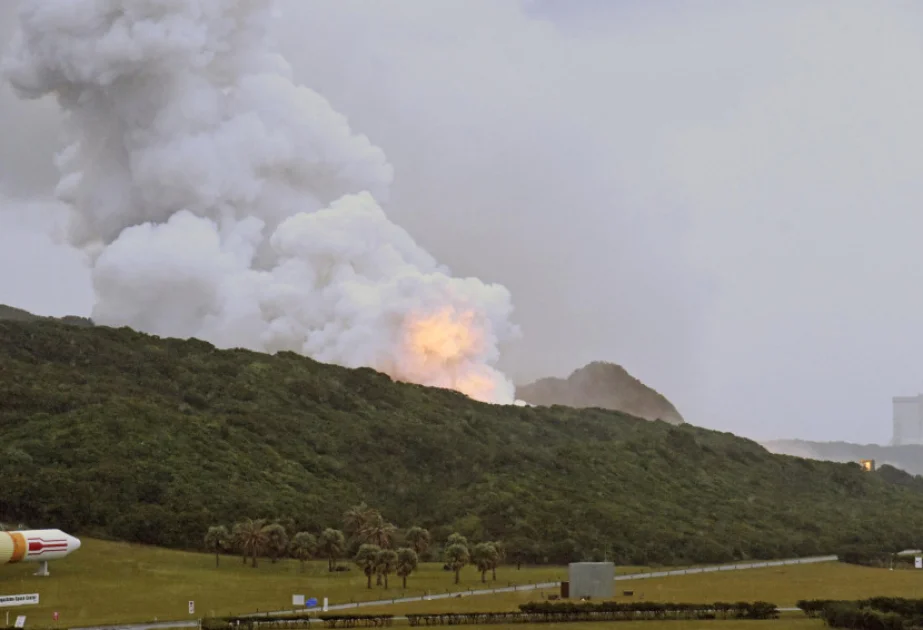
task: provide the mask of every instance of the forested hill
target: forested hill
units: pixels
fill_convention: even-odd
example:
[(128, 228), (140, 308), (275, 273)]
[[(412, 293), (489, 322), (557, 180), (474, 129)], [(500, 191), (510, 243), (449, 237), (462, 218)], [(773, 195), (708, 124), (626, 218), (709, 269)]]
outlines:
[(456, 530), (473, 539), (499, 539), (544, 561), (599, 558), (606, 547), (621, 562), (716, 561), (814, 554), (856, 544), (887, 548), (920, 547), (923, 493), (852, 465), (811, 461), (771, 454), (752, 441), (689, 426), (645, 421), (614, 412), (557, 407), (537, 408), (482, 405), (450, 391), (397, 383), (369, 369), (352, 370), (326, 365), (289, 353), (274, 356), (244, 351), (220, 351), (203, 342), (160, 339), (124, 329), (74, 327), (51, 321), (0, 321), (0, 519), (170, 546), (199, 546), (207, 526), (252, 517), (294, 517), (300, 526), (314, 530), (339, 524), (343, 511), (363, 499), (399, 526), (419, 525), (431, 528), (435, 541)]
[(650, 420), (662, 420), (671, 424), (682, 424), (684, 420), (672, 403), (661, 394), (634, 377), (622, 366), (603, 362), (593, 362), (573, 372), (567, 379), (545, 378), (516, 388), (516, 397), (534, 405), (564, 405), (579, 408), (595, 407), (619, 411)]
[(842, 442), (818, 442), (798, 440), (774, 440), (761, 444), (771, 452), (821, 460), (842, 462), (873, 459), (878, 467), (886, 464), (915, 475), (923, 474), (923, 445), (910, 445), (888, 446), (873, 444), (857, 444)]
[(89, 318), (74, 316), (68, 316), (61, 318), (56, 318), (36, 315), (25, 310), (1, 304), (0, 305), (0, 320), (27, 321), (57, 321), (68, 324), (80, 326), (92, 326), (93, 324)]

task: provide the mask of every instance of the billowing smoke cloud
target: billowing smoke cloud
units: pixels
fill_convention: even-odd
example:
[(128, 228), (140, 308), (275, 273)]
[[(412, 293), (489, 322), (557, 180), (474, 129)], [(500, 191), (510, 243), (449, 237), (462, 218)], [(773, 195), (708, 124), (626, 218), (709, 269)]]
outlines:
[(102, 324), (130, 326), (162, 335), (204, 338), (224, 347), (237, 346), (267, 351), (294, 350), (324, 361), (380, 369), (399, 379), (456, 389), (482, 401), (513, 402), (513, 385), (495, 366), (500, 342), (516, 336), (510, 294), (504, 287), (452, 276), (402, 229), (389, 221), (378, 202), (386, 202), (394, 172), (382, 150), (354, 131), (320, 94), (294, 83), (287, 63), (276, 52), (268, 35), (272, 0), (38, 0), (23, 3), (5, 68), (10, 84), (26, 99), (53, 94), (66, 112), (70, 143), (59, 156), (58, 196), (73, 208), (67, 239), (91, 254), (96, 302), (92, 317)]

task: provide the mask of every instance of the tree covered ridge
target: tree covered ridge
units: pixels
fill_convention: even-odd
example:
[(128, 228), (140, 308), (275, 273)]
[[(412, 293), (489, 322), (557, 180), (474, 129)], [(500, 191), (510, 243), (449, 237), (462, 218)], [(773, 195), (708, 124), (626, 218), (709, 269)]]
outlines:
[(503, 540), (534, 562), (608, 558), (630, 563), (710, 562), (829, 553), (847, 545), (894, 550), (917, 546), (923, 492), (850, 465), (772, 455), (754, 442), (725, 433), (644, 420), (601, 409), (535, 408), (481, 404), (452, 391), (395, 383), (377, 371), (325, 365), (289, 352), (272, 355), (240, 350), (218, 350), (203, 341), (158, 338), (126, 329), (76, 327), (48, 321), (0, 323), (0, 518), (60, 527), (82, 534), (176, 547), (199, 548), (208, 526), (251, 518), (294, 519), (297, 530), (317, 532), (336, 526), (345, 508), (366, 501), (399, 527), (419, 524), (441, 541), (456, 531), (473, 540)]
[(88, 318), (76, 316), (67, 316), (60, 318), (36, 315), (25, 310), (1, 304), (0, 305), (0, 320), (27, 321), (56, 321), (67, 324), (86, 327), (93, 326), (93, 322)]
[(544, 378), (516, 388), (516, 397), (529, 403), (542, 406), (563, 405), (579, 408), (595, 407), (619, 411), (650, 420), (661, 420), (671, 424), (683, 424), (684, 420), (675, 407), (665, 396), (642, 382), (620, 365), (596, 361), (576, 370), (566, 378)]

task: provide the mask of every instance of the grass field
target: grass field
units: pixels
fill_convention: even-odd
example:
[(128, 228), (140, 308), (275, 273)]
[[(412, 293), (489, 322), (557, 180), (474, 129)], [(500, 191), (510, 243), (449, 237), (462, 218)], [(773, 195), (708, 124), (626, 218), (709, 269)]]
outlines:
[[(474, 567), (464, 569), (460, 586), (453, 585), (453, 574), (442, 570), (440, 564), (426, 564), (409, 579), (406, 593), (400, 587), (400, 580), (392, 576), (390, 589), (366, 588), (364, 575), (354, 566), (350, 572), (327, 573), (325, 561), (308, 563), (303, 574), (297, 561), (262, 562), (257, 569), (242, 565), (239, 557), (223, 556), (217, 570), (213, 555), (183, 552), (85, 539), (81, 550), (68, 558), (51, 564), (51, 577), (33, 577), (37, 565), (25, 564), (0, 567), (0, 595), (40, 593), (41, 605), (0, 610), (0, 626), (4, 620), (3, 613), (27, 615), (27, 627), (53, 627), (52, 612), (60, 612), (60, 628), (137, 621), (173, 620), (291, 608), (292, 593), (328, 599), (331, 604), (382, 599), (515, 584), (525, 584), (566, 579), (566, 567), (500, 567), (497, 582), (483, 585)], [(872, 569), (834, 563), (679, 576), (616, 583), (617, 601), (639, 600), (700, 602), (768, 600), (782, 607), (793, 606), (798, 599), (825, 598), (851, 599), (879, 595), (923, 597), (923, 572)], [(515, 610), (519, 604), (555, 593), (551, 590), (456, 598), (379, 607), (378, 611), (396, 614), (413, 612)], [(758, 625), (799, 629), (823, 626), (797, 615), (775, 622), (719, 621), (722, 630), (734, 630)], [(619, 622), (619, 628), (643, 627), (648, 630), (708, 627), (717, 622)], [(188, 615), (188, 600), (195, 600), (195, 615)], [(618, 568), (619, 573), (645, 570), (641, 567)], [(601, 628), (596, 624), (566, 624), (569, 630), (586, 625)], [(622, 596), (622, 590), (634, 590), (634, 597)], [(363, 607), (361, 613), (375, 612), (377, 608)]]
[[(730, 602), (764, 600), (782, 607), (793, 607), (799, 599), (858, 599), (878, 595), (923, 598), (923, 571), (876, 569), (838, 563), (822, 563), (732, 571), (617, 582), (614, 601)], [(388, 606), (387, 612), (414, 613), (435, 612), (448, 609), (463, 612), (516, 610), (519, 604), (538, 599), (553, 592), (549, 589), (544, 592), (540, 591), (511, 593), (454, 599), (418, 602)], [(385, 607), (363, 607), (362, 612), (385, 612)], [(624, 590), (633, 590), (633, 597), (621, 595)]]
[[(51, 577), (34, 577), (37, 565), (29, 563), (0, 567), (0, 595), (39, 593), (41, 604), (0, 610), (0, 626), (5, 622), (4, 612), (27, 615), (28, 626), (52, 626), (52, 612), (60, 612), (60, 627), (132, 621), (170, 620), (291, 608), (292, 594), (329, 599), (330, 604), (391, 598), (485, 587), (473, 566), (463, 570), (461, 584), (455, 587), (453, 573), (442, 570), (441, 564), (425, 564), (409, 578), (407, 592), (400, 589), (401, 579), (391, 575), (389, 590), (378, 587), (366, 589), (366, 578), (356, 566), (349, 572), (327, 573), (325, 561), (307, 563), (303, 574), (298, 562), (261, 560), (257, 569), (242, 565), (240, 557), (222, 556), (220, 568), (215, 569), (215, 555), (180, 552), (142, 546), (83, 539), (81, 550), (62, 560), (50, 564)], [(566, 579), (567, 567), (516, 567), (500, 567), (495, 587)], [(195, 601), (196, 615), (188, 615), (188, 600)]]

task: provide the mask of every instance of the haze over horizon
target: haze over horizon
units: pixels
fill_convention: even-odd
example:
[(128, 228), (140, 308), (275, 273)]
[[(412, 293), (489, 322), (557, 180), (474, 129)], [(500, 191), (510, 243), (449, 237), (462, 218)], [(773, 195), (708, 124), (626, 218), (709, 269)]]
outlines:
[[(887, 443), (891, 434), (891, 397), (923, 391), (923, 302), (918, 234), (923, 233), (923, 215), (913, 205), (923, 189), (915, 174), (923, 131), (920, 121), (923, 7), (909, 2), (874, 5), (859, 2), (615, 3), (598, 0), (442, 0), (436, 12), (431, 1), (282, 0), (275, 29), (296, 81), (317, 91), (387, 155), (395, 174), (384, 212), (455, 274), (507, 286), (523, 336), (502, 346), (501, 368), (517, 382), (564, 375), (593, 360), (615, 361), (672, 401), (689, 423), (760, 439), (792, 438)], [(42, 230), (51, 224), (48, 200), (58, 179), (53, 157), (61, 148), (58, 106), (50, 99), (20, 101), (3, 81), (0, 92), (0, 256), (0, 302), (50, 315), (89, 315), (95, 299), (79, 255), (54, 243)], [(0, 47), (9, 43), (17, 2), (0, 3)]]

